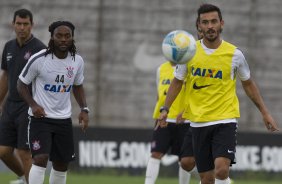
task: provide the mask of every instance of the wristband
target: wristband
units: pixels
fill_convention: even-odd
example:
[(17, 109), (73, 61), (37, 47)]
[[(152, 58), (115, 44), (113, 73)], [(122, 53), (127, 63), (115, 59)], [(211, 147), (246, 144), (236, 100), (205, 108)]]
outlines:
[(85, 107), (81, 108), (81, 111), (88, 113), (90, 112), (88, 111), (90, 111), (88, 107)]
[(169, 108), (165, 106), (162, 106), (160, 109), (160, 114), (162, 111), (166, 111), (168, 115), (169, 111)]

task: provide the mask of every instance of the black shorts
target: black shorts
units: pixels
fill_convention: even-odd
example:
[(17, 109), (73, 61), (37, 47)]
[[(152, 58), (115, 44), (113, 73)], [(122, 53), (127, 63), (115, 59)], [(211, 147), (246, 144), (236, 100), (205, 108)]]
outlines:
[(192, 133), (190, 129), (190, 127), (186, 132), (184, 138), (183, 144), (182, 144), (180, 156), (181, 158), (186, 157), (191, 157), (195, 156), (193, 154), (192, 136)]
[(153, 133), (153, 139), (151, 145), (151, 152), (159, 152), (164, 154), (168, 152), (170, 148), (169, 153), (175, 155), (180, 156), (180, 153), (184, 138), (185, 134), (188, 130), (190, 126), (188, 123), (179, 124), (173, 123), (168, 123), (168, 127), (162, 128), (158, 127)]
[(235, 163), (236, 141), (237, 123), (228, 123), (226, 124), (220, 124), (204, 127), (191, 127), (192, 134), (193, 148), (195, 158), (198, 172), (205, 172), (214, 169), (214, 160), (219, 157), (223, 157), (227, 158), (231, 160), (231, 165)]
[(73, 135), (72, 122), (70, 118), (66, 119), (60, 119), (40, 118), (36, 118), (32, 117), (29, 126), (29, 139), (30, 149), (33, 157), (39, 154), (49, 154), (49, 161), (69, 162), (75, 159), (74, 146)]
[(28, 116), (28, 106), (25, 102), (21, 101), (18, 102), (12, 101), (7, 100), (3, 107), (2, 113), (0, 119), (0, 145), (9, 146), (14, 148), (23, 149), (29, 149), (27, 132), (28, 130), (27, 129), (29, 121)]

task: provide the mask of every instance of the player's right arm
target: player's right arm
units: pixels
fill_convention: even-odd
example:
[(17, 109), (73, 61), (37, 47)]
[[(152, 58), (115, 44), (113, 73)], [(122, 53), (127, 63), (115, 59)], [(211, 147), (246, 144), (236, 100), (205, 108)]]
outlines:
[(7, 58), (6, 55), (6, 46), (5, 44), (2, 54), (1, 68), (0, 75), (0, 112), (2, 112), (2, 108), (3, 102), (8, 91), (8, 76), (7, 67), (8, 69), (6, 58)]
[(17, 89), (19, 93), (26, 102), (30, 107), (32, 110), (33, 116), (36, 118), (41, 118), (46, 116), (44, 109), (36, 103), (36, 101), (32, 98), (31, 93), (27, 84), (23, 83), (20, 79), (18, 79), (17, 84)]
[(160, 115), (158, 119), (158, 124), (159, 122), (160, 127), (164, 127), (167, 126), (166, 120), (167, 118), (168, 112), (169, 114), (169, 109), (172, 104), (178, 95), (182, 88), (183, 82), (183, 80), (180, 80), (175, 77), (172, 81), (168, 90), (164, 106), (160, 109)]
[(0, 75), (0, 90), (1, 88), (0, 93), (0, 106), (4, 105), (3, 104), (3, 101), (8, 91), (8, 74), (6, 70), (1, 70)]
[(175, 76), (171, 83), (167, 93), (166, 100), (164, 105), (160, 110), (160, 115), (158, 119), (158, 123), (160, 127), (164, 127), (167, 126), (166, 120), (169, 112), (169, 109), (172, 104), (180, 92), (181, 91), (184, 80), (186, 78), (187, 72), (187, 65), (185, 64), (181, 64), (183, 65), (177, 65), (175, 70), (174, 75)]
[(46, 114), (44, 110), (44, 108), (37, 104), (37, 103), (33, 98), (29, 89), (29, 84), (31, 84), (33, 80), (37, 77), (39, 70), (40, 69), (38, 69), (40, 65), (38, 60), (34, 59), (31, 58), (26, 65), (19, 76), (19, 78), (17, 82), (17, 88), (18, 92), (29, 106), (31, 109), (34, 117), (37, 118), (41, 118), (46, 116)]

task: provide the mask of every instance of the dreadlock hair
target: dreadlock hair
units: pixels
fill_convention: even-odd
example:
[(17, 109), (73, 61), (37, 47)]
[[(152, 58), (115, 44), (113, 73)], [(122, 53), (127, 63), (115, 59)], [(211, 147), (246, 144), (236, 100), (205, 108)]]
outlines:
[[(54, 32), (55, 29), (60, 26), (66, 26), (70, 28), (72, 32), (72, 36), (74, 36), (74, 31), (75, 27), (71, 22), (67, 21), (55, 21), (57, 22), (53, 22), (49, 27), (49, 32), (51, 33), (51, 37), (53, 36)], [(52, 59), (55, 49), (54, 44), (54, 40), (50, 38), (47, 49), (45, 53), (45, 56), (49, 54), (52, 54)], [(76, 52), (77, 54), (74, 38), (72, 41), (72, 44), (68, 51), (69, 51), (74, 61)]]

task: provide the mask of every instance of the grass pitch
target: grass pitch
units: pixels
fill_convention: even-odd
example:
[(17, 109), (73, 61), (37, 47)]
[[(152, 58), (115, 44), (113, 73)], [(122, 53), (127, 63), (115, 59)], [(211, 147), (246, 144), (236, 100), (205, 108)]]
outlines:
[[(81, 174), (70, 172), (69, 171), (67, 180), (67, 184), (120, 184), (143, 184), (144, 182), (144, 176), (130, 176), (122, 175), (120, 176), (116, 175), (86, 174)], [(281, 184), (282, 180), (280, 181), (267, 181), (249, 180), (245, 181), (241, 179), (239, 180), (234, 179), (234, 184)], [(16, 179), (16, 177), (13, 173), (9, 172), (3, 172), (1, 173), (0, 174), (0, 184), (9, 184), (9, 181)], [(156, 184), (178, 184), (178, 179), (176, 178), (169, 178), (161, 177), (157, 180)], [(199, 182), (198, 180), (192, 179), (193, 180), (189, 183), (192, 184), (198, 184)], [(44, 184), (48, 184), (48, 175), (45, 179), (45, 180)]]

